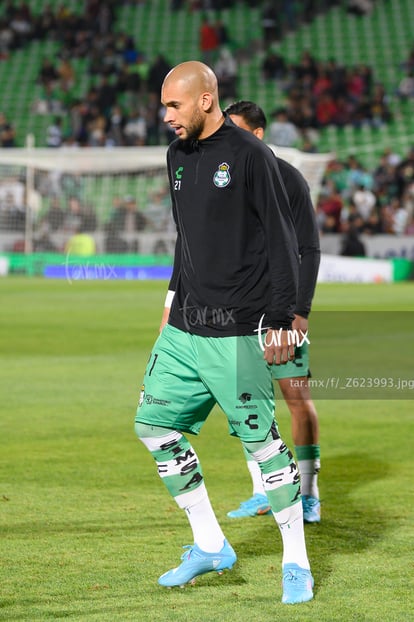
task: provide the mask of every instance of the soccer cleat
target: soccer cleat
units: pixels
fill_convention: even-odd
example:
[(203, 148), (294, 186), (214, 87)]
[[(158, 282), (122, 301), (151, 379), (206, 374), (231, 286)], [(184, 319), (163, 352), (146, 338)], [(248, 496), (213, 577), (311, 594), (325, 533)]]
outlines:
[(283, 564), (283, 590), (282, 603), (287, 604), (295, 604), (310, 601), (313, 597), (313, 591), (314, 581), (310, 571), (302, 568), (294, 563)]
[(303, 495), (302, 498), (303, 515), (303, 519), (305, 523), (315, 523), (320, 522), (321, 518), (321, 507), (320, 500), (312, 496), (307, 495)]
[(236, 518), (253, 517), (259, 515), (265, 515), (271, 513), (271, 508), (268, 500), (266, 495), (256, 493), (250, 498), (246, 501), (241, 503), (238, 509), (228, 512), (227, 516), (231, 518)]
[(234, 550), (228, 542), (224, 539), (224, 544), (221, 550), (217, 553), (211, 553), (202, 551), (196, 544), (183, 546), (183, 548), (188, 549), (181, 557), (183, 561), (178, 567), (168, 571), (158, 578), (158, 583), (163, 586), (168, 587), (183, 586), (188, 583), (194, 583), (195, 577), (213, 571), (217, 571), (220, 575), (224, 569), (231, 569), (236, 561), (237, 557)]

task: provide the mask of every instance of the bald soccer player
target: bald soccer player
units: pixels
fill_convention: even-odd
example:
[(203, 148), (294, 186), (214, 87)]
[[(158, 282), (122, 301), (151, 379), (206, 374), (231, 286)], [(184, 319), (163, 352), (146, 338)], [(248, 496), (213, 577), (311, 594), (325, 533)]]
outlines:
[(208, 496), (199, 459), (184, 433), (198, 434), (213, 406), (218, 404), (227, 416), (230, 434), (238, 437), (246, 450), (260, 466), (268, 499), (282, 538), (283, 603), (294, 604), (313, 599), (313, 581), (306, 549), (298, 469), (289, 450), (280, 437), (276, 424), (271, 368), (294, 358), (294, 347), (289, 338), (295, 309), (298, 278), (298, 251), (292, 215), (275, 157), (270, 149), (251, 134), (237, 127), (220, 109), (216, 76), (208, 66), (195, 60), (178, 64), (167, 75), (162, 86), (161, 100), (166, 110), (164, 119), (178, 136), (168, 147), (167, 160), (174, 219), (178, 228), (173, 272), (169, 289), (175, 292), (168, 318), (152, 350), (145, 373), (135, 427), (137, 435), (154, 457), (161, 478), (180, 508), (184, 509), (192, 531), (193, 544), (187, 546), (180, 565), (164, 573), (157, 582), (166, 587), (181, 586), (208, 572), (232, 568), (237, 559), (218, 522)]

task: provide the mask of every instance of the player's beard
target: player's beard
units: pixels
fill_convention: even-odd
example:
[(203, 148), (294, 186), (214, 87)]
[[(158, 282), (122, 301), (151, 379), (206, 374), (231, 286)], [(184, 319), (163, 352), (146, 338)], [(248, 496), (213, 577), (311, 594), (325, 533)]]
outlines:
[(183, 138), (184, 140), (193, 141), (197, 140), (203, 131), (204, 129), (204, 118), (198, 108), (195, 108), (190, 122), (186, 129), (186, 136)]

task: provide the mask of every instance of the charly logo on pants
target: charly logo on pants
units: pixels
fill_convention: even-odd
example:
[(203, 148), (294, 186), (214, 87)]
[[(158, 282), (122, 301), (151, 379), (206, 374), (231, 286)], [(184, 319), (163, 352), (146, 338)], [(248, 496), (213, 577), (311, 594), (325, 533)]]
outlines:
[(257, 423), (252, 423), (253, 421), (257, 421), (258, 419), (258, 415), (256, 414), (250, 414), (246, 420), (244, 422), (250, 429), (255, 430), (259, 427)]

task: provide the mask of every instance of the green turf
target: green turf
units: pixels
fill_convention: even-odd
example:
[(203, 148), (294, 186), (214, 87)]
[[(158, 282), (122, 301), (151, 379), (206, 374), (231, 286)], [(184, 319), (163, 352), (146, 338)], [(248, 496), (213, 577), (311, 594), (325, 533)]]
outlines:
[[(181, 547), (192, 540), (187, 522), (156, 476), (151, 457), (134, 436), (133, 419), (144, 368), (157, 331), (166, 284), (129, 282), (56, 282), (39, 279), (9, 278), (0, 281), (0, 376), (2, 413), (0, 421), (0, 620), (33, 622), (46, 620), (97, 621), (215, 622), (265, 620), (324, 622), (404, 622), (414, 619), (414, 566), (412, 552), (414, 513), (412, 489), (414, 420), (412, 399), (387, 399), (382, 391), (378, 399), (322, 399), (317, 402), (321, 426), (322, 466), (320, 481), (324, 517), (320, 525), (306, 525), (307, 543), (316, 584), (313, 602), (293, 607), (280, 604), (281, 540), (271, 516), (233, 522), (225, 514), (250, 494), (250, 483), (238, 441), (228, 436), (223, 413), (214, 410), (200, 436), (192, 439), (202, 461), (206, 482), (219, 519), (240, 560), (231, 573), (204, 575), (193, 588), (165, 590), (156, 585), (159, 574), (178, 563)], [(316, 378), (324, 361), (320, 349), (330, 361), (358, 362), (364, 342), (350, 335), (358, 309), (368, 314), (384, 310), (395, 320), (387, 331), (392, 375), (402, 334), (395, 327), (414, 310), (414, 287), (413, 283), (386, 285), (319, 285), (316, 293), (315, 313), (349, 311), (349, 321), (329, 322), (330, 337), (315, 339), (312, 349), (313, 373)], [(376, 338), (370, 344), (366, 374), (387, 352)], [(290, 418), (282, 402), (277, 413), (284, 438), (290, 443)], [(411, 348), (404, 348), (402, 369), (407, 370)]]

